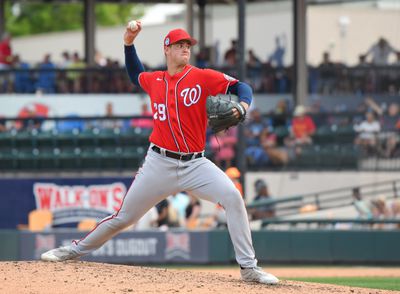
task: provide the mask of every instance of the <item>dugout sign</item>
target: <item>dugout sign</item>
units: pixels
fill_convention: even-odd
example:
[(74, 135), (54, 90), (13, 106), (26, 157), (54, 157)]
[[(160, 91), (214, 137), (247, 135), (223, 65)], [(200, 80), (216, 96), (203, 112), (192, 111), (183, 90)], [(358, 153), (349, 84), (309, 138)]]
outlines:
[[(101, 247), (89, 255), (82, 257), (82, 260), (113, 263), (205, 263), (209, 262), (209, 253), (208, 242), (209, 236), (207, 232), (172, 231), (163, 232), (159, 231), (137, 232), (133, 231), (122, 233), (111, 239)], [(55, 247), (69, 245), (72, 240), (78, 240), (85, 237), (86, 233), (79, 233), (74, 230), (65, 230), (55, 232), (43, 233), (21, 232), (20, 241), (20, 260), (39, 260), (41, 254)]]

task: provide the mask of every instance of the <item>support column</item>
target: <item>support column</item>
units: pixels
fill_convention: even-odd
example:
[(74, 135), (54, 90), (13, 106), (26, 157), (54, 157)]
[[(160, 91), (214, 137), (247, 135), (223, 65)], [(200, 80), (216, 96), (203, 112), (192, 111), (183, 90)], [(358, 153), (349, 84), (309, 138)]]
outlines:
[(306, 33), (307, 1), (305, 0), (293, 0), (293, 15), (294, 19), (293, 23), (294, 45), (293, 71), (294, 75), (293, 84), (293, 90), (294, 100), (297, 106), (298, 104), (305, 105), (307, 101), (308, 91), (308, 81), (307, 58), (306, 43), (307, 37)]
[[(237, 11), (238, 9), (238, 35), (237, 54), (238, 64), (237, 73), (237, 77), (240, 81), (244, 81), (246, 74), (246, 62), (245, 58), (246, 54), (245, 48), (245, 29), (246, 7), (246, 0), (238, 0)], [(238, 134), (237, 159), (237, 166), (240, 171), (242, 176), (241, 181), (243, 188), (245, 185), (244, 180), (244, 176), (247, 169), (246, 163), (245, 152), (244, 152), (246, 147), (244, 137), (244, 128), (243, 124), (239, 124), (238, 130)]]
[[(185, 0), (186, 6), (186, 29), (189, 34), (193, 37), (194, 37), (194, 17), (193, 8), (194, 0)], [(192, 52), (190, 62), (191, 64), (195, 64), (195, 55), (193, 51)]]
[(197, 0), (198, 5), (199, 9), (199, 40), (198, 38), (200, 50), (204, 49), (205, 47), (205, 32), (206, 28), (205, 27), (205, 23), (206, 13), (205, 15), (206, 0)]
[(5, 31), (5, 2), (7, 1), (0, 1), (0, 41)]
[(84, 25), (85, 23), (84, 30), (84, 48), (85, 60), (88, 66), (95, 66), (95, 0), (84, 0)]

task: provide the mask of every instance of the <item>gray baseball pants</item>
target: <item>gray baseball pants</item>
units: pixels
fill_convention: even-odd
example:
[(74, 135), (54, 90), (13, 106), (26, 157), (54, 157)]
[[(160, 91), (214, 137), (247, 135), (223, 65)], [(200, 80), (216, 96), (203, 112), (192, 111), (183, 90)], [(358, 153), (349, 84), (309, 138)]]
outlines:
[(207, 158), (203, 157), (187, 161), (183, 161), (167, 157), (149, 149), (143, 165), (138, 172), (122, 203), (120, 210), (116, 213), (102, 220), (93, 231), (81, 240), (72, 242), (72, 250), (81, 255), (85, 255), (98, 248), (125, 228), (135, 223), (152, 207), (165, 198), (181, 191), (185, 191), (196, 197), (216, 203), (220, 203), (225, 208), (228, 228), (234, 248), (238, 264), (244, 267), (255, 267), (257, 262), (252, 244), (250, 229), (244, 202), (239, 192), (226, 174)]

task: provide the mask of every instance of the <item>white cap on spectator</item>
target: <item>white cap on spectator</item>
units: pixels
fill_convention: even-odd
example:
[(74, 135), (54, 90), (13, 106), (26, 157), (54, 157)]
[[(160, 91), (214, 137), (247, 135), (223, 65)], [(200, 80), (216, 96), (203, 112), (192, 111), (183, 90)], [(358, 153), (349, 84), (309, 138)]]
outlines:
[(303, 105), (299, 105), (297, 106), (296, 107), (294, 112), (294, 116), (300, 116), (305, 114), (306, 110), (306, 109)]

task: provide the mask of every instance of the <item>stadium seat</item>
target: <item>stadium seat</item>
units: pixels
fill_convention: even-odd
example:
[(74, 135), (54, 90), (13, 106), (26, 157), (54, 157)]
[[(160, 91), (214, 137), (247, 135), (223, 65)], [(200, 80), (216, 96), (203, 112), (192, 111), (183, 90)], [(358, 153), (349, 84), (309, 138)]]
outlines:
[(11, 132), (0, 132), (0, 148), (10, 148), (15, 147), (15, 132), (9, 131)]
[(320, 126), (317, 130), (315, 134), (313, 136), (313, 143), (321, 145), (324, 145), (333, 143), (336, 136), (336, 133), (332, 131), (330, 126)]
[(104, 147), (100, 150), (102, 150), (101, 155), (101, 168), (104, 169), (110, 170), (110, 169), (114, 170), (118, 169), (119, 171), (122, 167), (122, 152), (123, 152), (121, 147), (117, 147), (113, 146), (115, 147)]
[(57, 169), (56, 158), (58, 157), (59, 151), (58, 149), (54, 148), (41, 148), (43, 149), (39, 149), (39, 150), (37, 166), (40, 170), (52, 170)]
[(56, 147), (60, 148), (67, 147), (78, 147), (78, 136), (80, 132), (79, 129), (72, 129), (74, 130), (69, 130), (62, 132), (54, 131), (53, 133), (54, 139), (56, 143)]
[(0, 170), (4, 171), (8, 171), (17, 169), (18, 165), (17, 156), (18, 151), (14, 148), (2, 148), (0, 151)]
[(77, 139), (77, 145), (79, 148), (92, 147), (99, 147), (98, 139), (100, 132), (100, 130), (96, 128), (92, 129), (85, 129), (78, 134)]
[(122, 163), (122, 168), (133, 169), (138, 169), (144, 159), (146, 150), (144, 147), (124, 147), (121, 155)]
[(119, 140), (121, 132), (122, 131), (118, 128), (114, 128), (116, 129), (101, 129), (99, 134), (98, 137), (98, 144), (101, 148), (115, 146), (113, 147), (118, 146), (120, 145)]
[(81, 165), (80, 158), (81, 154), (81, 150), (78, 148), (69, 147), (66, 147), (59, 149), (59, 151), (53, 151), (56, 155), (55, 160), (57, 168), (65, 170), (75, 170), (79, 169)]
[(92, 170), (98, 169), (102, 166), (100, 165), (101, 155), (101, 148), (97, 147), (96, 148), (90, 147), (82, 149), (82, 152), (80, 158), (80, 162), (81, 166), (79, 166), (83, 169), (87, 169)]
[(14, 133), (14, 140), (15, 140), (14, 144), (16, 148), (25, 147), (35, 147), (36, 142), (36, 138), (39, 132), (35, 129), (33, 130), (25, 130)]
[(35, 147), (40, 149), (43, 148), (52, 148), (56, 146), (54, 131), (52, 130), (50, 131), (42, 131), (37, 134), (35, 143)]
[(16, 152), (17, 162), (17, 166), (18, 170), (36, 170), (38, 166), (38, 161), (39, 151), (38, 149), (26, 148), (19, 148), (17, 154)]
[(140, 146), (147, 145), (148, 143), (148, 138), (150, 134), (151, 130), (137, 127), (133, 127), (135, 128), (130, 128), (125, 130), (121, 133), (120, 140), (122, 146)]
[(31, 231), (42, 231), (46, 229), (47, 228), (51, 227), (53, 218), (53, 215), (51, 211), (47, 210), (34, 210), (29, 213), (28, 218), (28, 229)]

